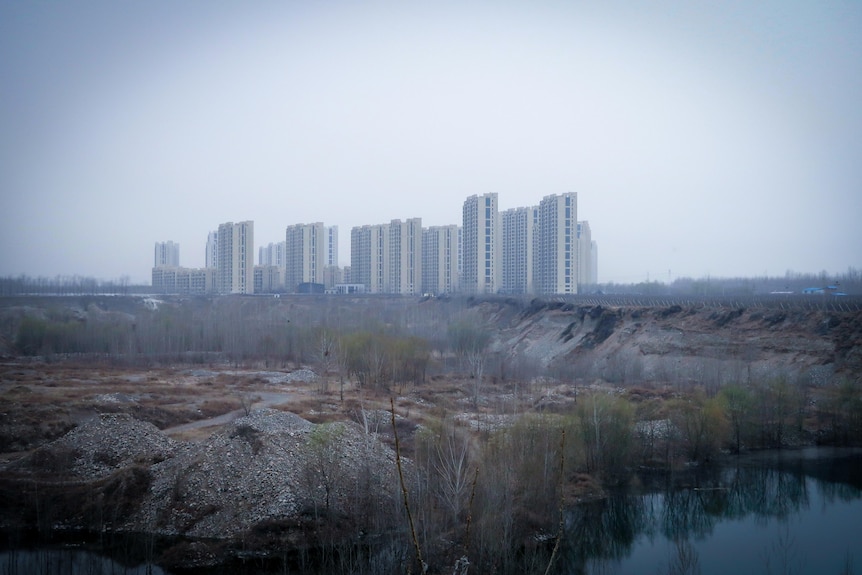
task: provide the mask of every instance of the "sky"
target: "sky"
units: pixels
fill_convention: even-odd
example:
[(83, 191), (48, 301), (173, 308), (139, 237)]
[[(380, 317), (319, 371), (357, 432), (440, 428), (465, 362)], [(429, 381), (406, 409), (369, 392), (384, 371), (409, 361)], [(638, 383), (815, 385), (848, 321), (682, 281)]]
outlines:
[(787, 271), (841, 273), (862, 263), (862, 2), (837, 0), (516, 2), (186, 1), (0, 1), (0, 275), (75, 275), (149, 283), (155, 241), (179, 242), (181, 266), (203, 267), (207, 233), (227, 221), (253, 220), (256, 247), (283, 240), (287, 225), (317, 222), (340, 227), (340, 265), (349, 265), (351, 227), (421, 217), (424, 226), (460, 224), (463, 201), (470, 195), (497, 192), (501, 209), (536, 205), (547, 194), (578, 193), (578, 219), (589, 221), (598, 249), (598, 281), (626, 283), (693, 277), (781, 276)]

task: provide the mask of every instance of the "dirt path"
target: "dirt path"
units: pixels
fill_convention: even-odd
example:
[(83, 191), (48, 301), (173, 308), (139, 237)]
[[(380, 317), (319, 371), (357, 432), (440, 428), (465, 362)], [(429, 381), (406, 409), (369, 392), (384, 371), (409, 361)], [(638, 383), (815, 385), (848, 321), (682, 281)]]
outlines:
[[(246, 409), (239, 409), (215, 417), (199, 420), (165, 429), (161, 431), (167, 435), (176, 435), (195, 430), (225, 425), (240, 417), (246, 415)], [(255, 394), (260, 398), (251, 405), (251, 409), (258, 409), (289, 402), (295, 399), (295, 394), (280, 392), (259, 392)]]

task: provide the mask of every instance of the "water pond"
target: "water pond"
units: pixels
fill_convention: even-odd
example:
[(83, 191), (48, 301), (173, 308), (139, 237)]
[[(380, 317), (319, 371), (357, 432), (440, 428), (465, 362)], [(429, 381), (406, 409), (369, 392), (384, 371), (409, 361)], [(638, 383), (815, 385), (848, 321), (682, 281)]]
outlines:
[[(862, 574), (862, 450), (808, 449), (790, 452), (762, 454), (736, 459), (721, 468), (688, 472), (671, 477), (664, 474), (642, 477), (639, 487), (617, 491), (605, 499), (573, 507), (565, 512), (565, 531), (553, 572), (569, 575), (762, 574), (827, 575)], [(35, 573), (45, 575), (87, 574), (164, 575), (169, 574), (148, 560), (156, 555), (151, 537), (139, 536), (106, 549), (90, 542), (79, 547), (56, 541), (51, 545), (24, 545), (9, 541), (0, 551), (0, 574)], [(264, 571), (249, 564), (217, 570), (221, 573), (256, 573)], [(269, 565), (270, 572), (283, 572), (286, 566)]]
[(610, 498), (570, 510), (566, 518), (567, 535), (563, 550), (561, 572), (599, 574), (756, 574), (827, 574), (862, 573), (862, 457), (858, 450), (811, 449), (744, 457), (721, 469), (647, 482), (641, 489), (617, 492)]

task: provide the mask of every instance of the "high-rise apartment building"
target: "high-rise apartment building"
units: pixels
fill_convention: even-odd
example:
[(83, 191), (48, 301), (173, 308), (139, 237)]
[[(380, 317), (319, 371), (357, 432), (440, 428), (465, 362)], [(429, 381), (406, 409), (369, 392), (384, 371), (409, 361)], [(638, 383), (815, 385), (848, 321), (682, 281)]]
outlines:
[(295, 292), (301, 284), (324, 284), (325, 252), (325, 236), (323, 223), (317, 222), (309, 224), (295, 224), (286, 228), (285, 255), (285, 289), (289, 292)]
[(390, 238), (389, 229), (389, 224), (380, 224), (378, 225), (367, 225), (351, 228), (351, 252), (350, 283), (365, 285), (367, 293), (384, 293), (388, 284), (389, 269), (384, 255), (388, 252)]
[(591, 268), (590, 275), (592, 284), (598, 284), (598, 249), (596, 241), (591, 241)]
[(397, 219), (390, 221), (388, 249), (384, 251), (384, 257), (388, 270), (388, 282), (386, 288), (386, 293), (401, 294), (415, 294), (420, 293), (422, 284), (422, 233), (421, 218), (412, 218), (403, 222)]
[(217, 292), (221, 294), (249, 294), (254, 293), (254, 234), (252, 220), (237, 223), (229, 222), (220, 225), (218, 229), (217, 269), (216, 280)]
[(276, 266), (283, 269), (286, 265), (285, 253), (286, 251), (286, 242), (271, 242), (265, 246), (261, 246), (259, 249), (258, 265), (263, 266)]
[(536, 292), (546, 294), (577, 294), (578, 279), (577, 218), (577, 193), (566, 194), (545, 196), (539, 204), (536, 237), (537, 244), (535, 252), (536, 257), (534, 279)]
[(525, 294), (533, 292), (534, 223), (537, 211), (535, 207), (522, 207), (506, 210), (501, 213), (502, 233), (502, 275), (501, 292), (509, 294)]
[(205, 268), (218, 268), (218, 231), (213, 231), (208, 233), (205, 257)]
[(583, 291), (587, 286), (597, 283), (592, 275), (592, 253), (593, 243), (591, 239), (591, 230), (588, 221), (578, 221), (577, 226), (578, 266), (578, 281), (579, 291)]
[(339, 257), (338, 226), (328, 226), (324, 228), (324, 256), (325, 260), (323, 282), (326, 290), (333, 290), (336, 285), (343, 282), (343, 275), (342, 270), (339, 266)]
[(458, 291), (459, 227), (455, 225), (448, 225), (444, 226), (432, 226), (423, 230), (422, 241), (422, 293), (439, 295), (452, 293)]
[(164, 242), (155, 242), (154, 259), (154, 267), (158, 268), (169, 267), (179, 267), (179, 244), (172, 241), (168, 241)]
[(272, 265), (259, 265), (254, 267), (254, 293), (276, 293), (283, 291), (283, 268)]
[(338, 236), (338, 226), (326, 226), (324, 229), (324, 266), (339, 266)]
[(462, 291), (469, 293), (497, 293), (501, 286), (501, 244), (500, 223), (497, 193), (489, 193), (481, 196), (473, 195), (464, 202), (462, 214), (463, 221), (462, 232)]

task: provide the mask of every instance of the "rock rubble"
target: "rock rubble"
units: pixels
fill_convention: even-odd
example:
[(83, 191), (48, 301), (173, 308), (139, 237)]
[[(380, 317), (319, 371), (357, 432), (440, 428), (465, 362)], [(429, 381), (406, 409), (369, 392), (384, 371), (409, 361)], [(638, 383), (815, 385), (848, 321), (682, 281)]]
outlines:
[(91, 485), (97, 494), (101, 485), (109, 485), (134, 468), (137, 477), (146, 478), (137, 492), (124, 495), (134, 503), (116, 519), (113, 529), (202, 538), (232, 539), (251, 532), (257, 524), (329, 513), (347, 516), (356, 515), (356, 502), (373, 493), (371, 498), (397, 500), (398, 487), (394, 452), (356, 423), (343, 422), (316, 425), (294, 414), (266, 408), (255, 411), (228, 424), (201, 443), (173, 441), (153, 425), (124, 414), (107, 414), (96, 417), (7, 467), (16, 474), (32, 475), (51, 485)]

